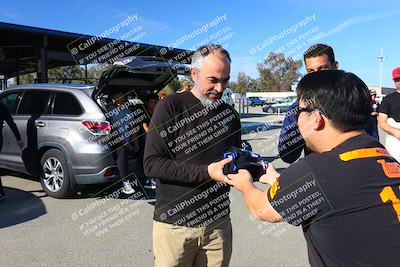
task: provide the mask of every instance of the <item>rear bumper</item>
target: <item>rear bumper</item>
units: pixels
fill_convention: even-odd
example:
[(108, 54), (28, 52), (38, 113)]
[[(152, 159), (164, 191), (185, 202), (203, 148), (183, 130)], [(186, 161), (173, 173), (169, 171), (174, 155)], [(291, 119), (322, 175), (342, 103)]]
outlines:
[[(112, 164), (100, 167), (100, 166), (96, 167), (91, 171), (79, 169), (73, 169), (76, 183), (81, 185), (114, 182), (121, 180), (118, 171), (116, 163)], [(142, 167), (139, 160), (135, 159), (130, 159), (128, 162), (129, 173), (131, 173), (130, 179), (134, 179), (137, 178), (142, 179), (143, 175)], [(112, 175), (106, 172), (111, 172), (112, 170)], [(99, 170), (101, 171), (96, 171)]]

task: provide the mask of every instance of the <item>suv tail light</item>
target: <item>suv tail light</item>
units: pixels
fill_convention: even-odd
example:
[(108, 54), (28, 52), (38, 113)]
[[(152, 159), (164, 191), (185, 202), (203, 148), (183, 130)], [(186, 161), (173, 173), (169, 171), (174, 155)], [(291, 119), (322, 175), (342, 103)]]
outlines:
[(106, 135), (110, 133), (110, 129), (111, 129), (109, 122), (105, 121), (83, 121), (82, 123), (85, 127), (88, 130), (92, 133), (94, 134), (101, 135)]
[(109, 168), (111, 169), (106, 169), (108, 170), (104, 173), (104, 177), (112, 177), (114, 175), (114, 171), (113, 168)]

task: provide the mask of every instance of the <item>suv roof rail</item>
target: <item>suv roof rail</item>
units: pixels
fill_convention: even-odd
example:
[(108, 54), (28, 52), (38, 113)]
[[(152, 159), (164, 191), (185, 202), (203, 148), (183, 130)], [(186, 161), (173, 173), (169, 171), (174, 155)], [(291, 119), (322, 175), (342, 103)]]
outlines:
[(51, 83), (37, 83), (33, 84), (21, 84), (6, 88), (5, 90), (10, 90), (22, 88), (25, 89), (50, 89), (48, 88), (54, 89), (61, 88), (68, 89), (76, 89), (81, 90), (90, 89), (94, 89), (96, 86), (92, 84), (69, 84)]
[(170, 60), (166, 60), (165, 58), (153, 56), (127, 56), (129, 57), (124, 57), (114, 62), (113, 65), (122, 66), (128, 65), (128, 63), (131, 67), (134, 66), (138, 66), (138, 67), (142, 66), (147, 63), (152, 62), (170, 62)]
[[(72, 84), (72, 81), (81, 81), (85, 82), (82, 84), (92, 84), (97, 83), (98, 79), (96, 78), (72, 78), (64, 77), (61, 77), (57, 78), (48, 78), (48, 81), (52, 80), (53, 81), (61, 81), (62, 84)], [(38, 84), (38, 78), (34, 79), (34, 83), (37, 84)]]

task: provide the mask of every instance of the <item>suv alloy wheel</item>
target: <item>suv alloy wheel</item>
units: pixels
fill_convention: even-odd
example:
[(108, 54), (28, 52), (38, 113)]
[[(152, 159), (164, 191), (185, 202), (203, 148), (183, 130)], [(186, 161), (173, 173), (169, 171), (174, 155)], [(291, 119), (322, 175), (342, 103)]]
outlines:
[(40, 164), (41, 162), (42, 172), (40, 178), (42, 186), (45, 191), (49, 196), (57, 198), (63, 198), (72, 195), (74, 191), (71, 185), (71, 177), (69, 173), (68, 166), (65, 157), (61, 151), (56, 149), (50, 149), (49, 151), (45, 152), (41, 159)]

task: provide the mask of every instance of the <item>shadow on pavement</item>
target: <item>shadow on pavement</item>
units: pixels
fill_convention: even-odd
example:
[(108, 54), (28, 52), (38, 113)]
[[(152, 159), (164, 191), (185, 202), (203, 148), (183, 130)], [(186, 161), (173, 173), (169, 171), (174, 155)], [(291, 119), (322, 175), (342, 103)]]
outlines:
[[(84, 185), (80, 186), (76, 193), (67, 199), (80, 199), (95, 198), (93, 199), (104, 198), (113, 195), (113, 198), (120, 199), (128, 199), (130, 195), (126, 195), (122, 193), (114, 193), (121, 189), (121, 182), (116, 182), (112, 183), (98, 184)], [(155, 199), (155, 189), (147, 189), (143, 188), (143, 182), (144, 178), (140, 178), (141, 184), (137, 187), (135, 187), (135, 191), (143, 193), (141, 196), (133, 199), (132, 200), (145, 198), (146, 202), (150, 204), (150, 205), (154, 205)], [(22, 173), (2, 169), (2, 175), (13, 176), (28, 180), (33, 181), (40, 183), (40, 179), (36, 177)], [(43, 193), (40, 197), (32, 196), (36, 198), (49, 197), (43, 190), (35, 190), (33, 191), (28, 191), (31, 193)], [(3, 203), (0, 203), (0, 215), (2, 214), (3, 207)], [(3, 217), (0, 216), (0, 221)], [(15, 189), (10, 189), (11, 190), (17, 190)], [(4, 203), (8, 201), (7, 199)]]
[(121, 182), (117, 182), (112, 184), (101, 184), (87, 185), (81, 189), (74, 195), (69, 198), (74, 199), (85, 199), (89, 198), (98, 199), (106, 198), (123, 199), (141, 200), (145, 199), (148, 204), (154, 205), (155, 199), (155, 189), (147, 189), (143, 188), (142, 184), (134, 188), (136, 192), (131, 195), (126, 195), (121, 192)]
[(17, 189), (5, 187), (6, 199), (0, 203), (0, 229), (11, 226), (26, 222), (37, 218), (47, 213), (47, 211), (41, 199), (39, 198), (47, 196), (42, 190), (38, 192), (43, 192), (43, 196), (38, 197), (30, 192), (22, 191)]

